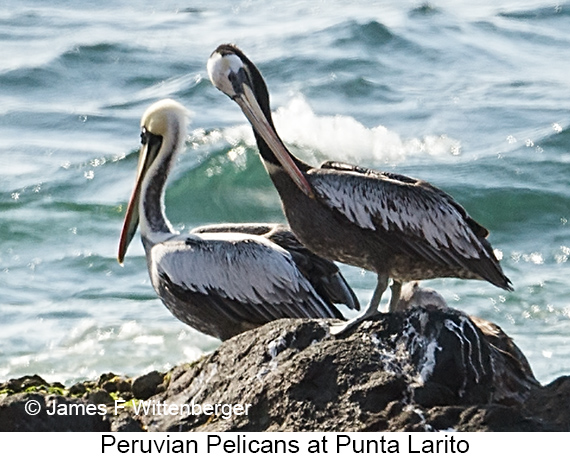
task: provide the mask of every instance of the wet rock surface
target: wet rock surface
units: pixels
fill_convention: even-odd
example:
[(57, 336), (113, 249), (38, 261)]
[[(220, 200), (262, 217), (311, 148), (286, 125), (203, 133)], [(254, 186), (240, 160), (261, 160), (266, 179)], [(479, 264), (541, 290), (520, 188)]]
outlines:
[[(341, 337), (330, 337), (328, 321), (308, 320), (279, 320), (237, 336), (225, 342), (213, 353), (193, 363), (175, 367), (167, 373), (154, 372), (131, 379), (108, 373), (98, 379), (66, 387), (58, 383), (48, 383), (36, 375), (0, 383), (0, 431), (210, 431), (424, 431), (453, 429), (460, 431), (570, 431), (570, 377), (561, 377), (545, 387), (537, 382), (524, 356), (508, 336), (492, 323), (469, 317), (457, 310), (429, 308), (411, 309), (402, 313), (381, 314)], [(38, 409), (30, 412), (30, 404)]]

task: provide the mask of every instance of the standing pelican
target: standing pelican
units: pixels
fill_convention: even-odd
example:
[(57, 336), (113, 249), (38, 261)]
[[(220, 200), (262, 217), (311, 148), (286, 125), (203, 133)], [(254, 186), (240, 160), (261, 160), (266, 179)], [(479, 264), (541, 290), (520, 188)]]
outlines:
[[(127, 210), (119, 244), (118, 261), (122, 264), (127, 248), (135, 233), (140, 220), (141, 236), (146, 254), (148, 269), (153, 286), (166, 307), (180, 320), (202, 332), (223, 340), (276, 319), (288, 317), (343, 318), (341, 314), (331, 302), (330, 296), (320, 297), (310, 281), (301, 272), (291, 254), (266, 237), (237, 232), (179, 234), (173, 229), (164, 212), (164, 193), (166, 181), (177, 153), (183, 146), (186, 134), (186, 110), (174, 100), (162, 100), (150, 106), (144, 114), (141, 121), (142, 139), (136, 182)], [(357, 307), (359, 302), (351, 301), (348, 306)]]
[(396, 174), (377, 171), (344, 163), (326, 162), (316, 169), (293, 156), (286, 148), (276, 132), (272, 119), (267, 87), (259, 71), (237, 46), (226, 44), (218, 47), (211, 55), (207, 65), (209, 76), (213, 84), (238, 104), (251, 124), (262, 160), (280, 196), (289, 225), (301, 242), (318, 255), (376, 272), (379, 278), (373, 296), (365, 312), (335, 332), (339, 333), (376, 312), (382, 295), (389, 283), (389, 278), (393, 280), (390, 310), (395, 309), (403, 282), (440, 277), (451, 277), (486, 280), (503, 289), (512, 290), (510, 281), (504, 274), (487, 239), (488, 231), (469, 216), (465, 210), (446, 193), (424, 181)]

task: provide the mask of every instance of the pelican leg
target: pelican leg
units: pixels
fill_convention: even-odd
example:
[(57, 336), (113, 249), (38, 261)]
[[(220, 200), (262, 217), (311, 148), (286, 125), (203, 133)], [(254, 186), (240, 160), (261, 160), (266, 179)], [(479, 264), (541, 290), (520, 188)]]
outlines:
[(393, 279), (393, 283), (391, 287), (391, 298), (389, 304), (388, 312), (393, 312), (397, 311), (402, 287), (402, 282), (394, 280)]
[(331, 335), (339, 336), (348, 330), (354, 327), (363, 321), (374, 315), (378, 312), (378, 307), (382, 296), (388, 285), (389, 279), (387, 276), (378, 275), (378, 281), (372, 297), (365, 311), (359, 315), (345, 322), (332, 324), (330, 330)]

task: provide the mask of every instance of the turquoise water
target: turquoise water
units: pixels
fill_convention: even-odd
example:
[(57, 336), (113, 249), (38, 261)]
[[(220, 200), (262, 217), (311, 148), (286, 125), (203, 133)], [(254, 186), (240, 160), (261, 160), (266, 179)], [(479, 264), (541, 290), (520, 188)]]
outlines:
[[(258, 159), (250, 130), (237, 106), (210, 85), (205, 67), (209, 54), (222, 42), (236, 42), (262, 70), (269, 86), (278, 129), (295, 154), (314, 164), (328, 158), (421, 177), (452, 194), (491, 234), (490, 241), (502, 256), (503, 267), (516, 289), (509, 294), (486, 283), (447, 279), (424, 282), (444, 295), (451, 305), (500, 324), (522, 348), (542, 383), (570, 372), (570, 303), (568, 298), (570, 190), (570, 2), (480, 2), (475, 6), (449, 1), (432, 2), (368, 1), (355, 6), (341, 1), (303, 2), (279, 1), (210, 2), (155, 2), (103, 1), (89, 8), (72, 1), (35, 2), (6, 0), (0, 12), (0, 317), (0, 380), (33, 373), (64, 382), (96, 377), (101, 371), (135, 375), (151, 369), (165, 369), (216, 348), (218, 342), (179, 323), (157, 299), (148, 279), (142, 247), (136, 238), (122, 268), (115, 260), (124, 209), (134, 181), (138, 149), (140, 116), (149, 104), (163, 97), (177, 98), (193, 112), (187, 151), (182, 154), (171, 179), (166, 201), (167, 213), (177, 228), (183, 231), (205, 223), (248, 221), (283, 221), (278, 197)], [(375, 275), (350, 267), (341, 267), (363, 303), (370, 299)]]

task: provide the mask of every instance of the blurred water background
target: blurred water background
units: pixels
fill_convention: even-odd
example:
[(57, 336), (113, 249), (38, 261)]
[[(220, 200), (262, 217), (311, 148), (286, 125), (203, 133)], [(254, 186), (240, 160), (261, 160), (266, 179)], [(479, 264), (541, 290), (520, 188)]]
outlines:
[[(164, 370), (214, 349), (219, 343), (179, 323), (158, 300), (150, 284), (138, 235), (121, 268), (116, 261), (118, 239), (127, 200), (133, 184), (138, 153), (140, 116), (149, 104), (163, 97), (177, 98), (193, 112), (186, 152), (181, 155), (170, 182), (166, 199), (167, 213), (177, 229), (184, 231), (205, 223), (251, 221), (284, 221), (278, 197), (259, 160), (249, 127), (238, 107), (209, 83), (205, 66), (210, 53), (222, 42), (236, 42), (263, 72), (269, 87), (278, 130), (293, 152), (312, 164), (332, 158), (422, 178), (452, 194), (491, 234), (490, 241), (502, 256), (502, 266), (517, 290), (509, 294), (485, 282), (442, 279), (423, 283), (440, 291), (451, 305), (499, 324), (520, 345), (542, 383), (570, 372), (569, 228), (570, 206), (570, 4), (547, 1), (369, 1), (275, 1), (103, 0), (89, 5), (76, 1), (4, 0), (0, 16), (0, 380), (36, 373), (51, 381), (69, 382), (93, 378), (106, 371), (135, 376), (152, 369)], [(354, 267), (341, 267), (363, 303), (370, 299), (376, 277)]]

